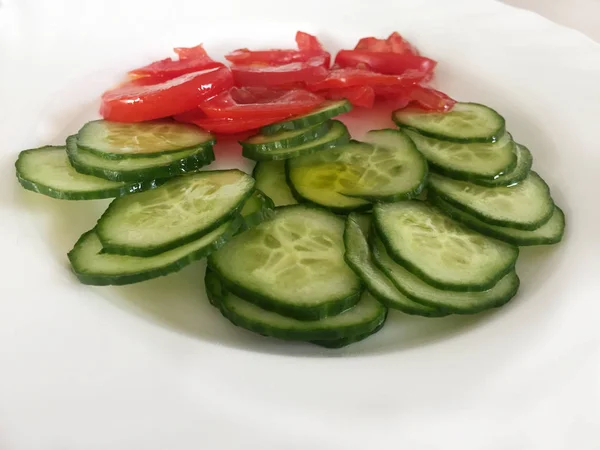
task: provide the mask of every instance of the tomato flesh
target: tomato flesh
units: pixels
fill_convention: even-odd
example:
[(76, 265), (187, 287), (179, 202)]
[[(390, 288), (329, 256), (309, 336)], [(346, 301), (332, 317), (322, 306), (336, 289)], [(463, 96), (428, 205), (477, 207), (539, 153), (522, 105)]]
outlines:
[(226, 67), (218, 67), (186, 74), (160, 83), (142, 86), (136, 85), (128, 85), (105, 92), (102, 96), (100, 114), (107, 120), (126, 122), (136, 122), (166, 117), (193, 109), (204, 100), (230, 88), (233, 84), (232, 74)]
[(384, 74), (393, 74), (400, 75), (410, 70), (415, 70), (427, 73), (432, 73), (437, 65), (436, 61), (425, 57), (415, 55), (411, 53), (402, 54), (357, 50), (341, 50), (336, 56), (335, 63), (341, 67), (366, 67), (376, 72)]
[(210, 132), (218, 134), (236, 134), (245, 132), (255, 130), (263, 126), (271, 124), (286, 119), (292, 115), (286, 113), (267, 117), (249, 118), (231, 118), (225, 117), (213, 118), (207, 117), (202, 110), (197, 109), (174, 116), (175, 120), (182, 122), (194, 124)]
[(410, 105), (426, 110), (438, 112), (445, 112), (451, 110), (456, 101), (447, 95), (435, 89), (418, 85), (398, 88), (392, 87), (381, 87), (376, 90), (376, 95), (381, 98), (385, 99), (389, 105), (395, 109), (402, 109)]
[(367, 69), (351, 68), (342, 68), (340, 69), (333, 69), (325, 79), (314, 83), (309, 84), (309, 88), (316, 91), (328, 89), (345, 88), (355, 86), (406, 86), (415, 84), (424, 80), (428, 75), (418, 71), (408, 71), (401, 75), (389, 75), (377, 73)]
[(269, 86), (273, 87), (282, 86), (298, 83), (312, 83), (324, 79), (328, 73), (327, 69), (323, 67), (324, 61), (324, 57), (320, 56), (311, 58), (305, 62), (295, 62), (287, 64), (275, 66), (249, 65), (235, 65), (231, 68), (236, 85), (241, 86)]
[(380, 39), (373, 37), (361, 38), (355, 47), (355, 50), (361, 50), (375, 52), (387, 52), (403, 54), (407, 53), (411, 53), (414, 55), (419, 55), (418, 50), (407, 41), (397, 32), (394, 32), (389, 35), (387, 39)]
[(375, 100), (375, 91), (373, 87), (369, 86), (353, 86), (351, 87), (334, 89), (330, 89), (321, 93), (326, 99), (335, 100), (347, 99), (352, 105), (369, 108), (373, 107)]

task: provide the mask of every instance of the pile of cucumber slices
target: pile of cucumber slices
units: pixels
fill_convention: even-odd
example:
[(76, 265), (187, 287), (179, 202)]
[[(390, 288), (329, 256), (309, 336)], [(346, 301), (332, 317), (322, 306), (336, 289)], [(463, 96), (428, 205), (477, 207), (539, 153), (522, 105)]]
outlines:
[(374, 130), (354, 141), (343, 123), (332, 118), (351, 109), (347, 101), (331, 101), (312, 113), (264, 127), (259, 133), (241, 142), (244, 156), (257, 161), (252, 176), (238, 170), (199, 170), (214, 160), (214, 137), (194, 126), (164, 120), (129, 124), (100, 121), (89, 122), (62, 147), (46, 147), (22, 151), (16, 164), (17, 177), (24, 188), (59, 199), (80, 200), (116, 197), (92, 229), (82, 235), (68, 255), (73, 271), (83, 284), (112, 285), (135, 283), (171, 273), (196, 260), (207, 257), (205, 283), (208, 300), (233, 324), (259, 334), (286, 340), (304, 341), (331, 348), (342, 347), (374, 334), (384, 326), (389, 308), (428, 318), (475, 313), (503, 305), (516, 295), (520, 284), (515, 268), (520, 246), (556, 244), (562, 240), (566, 220), (542, 178), (531, 170), (533, 159), (529, 150), (512, 139), (500, 114), (483, 105), (460, 102), (447, 114), (406, 109), (393, 112), (398, 129)]

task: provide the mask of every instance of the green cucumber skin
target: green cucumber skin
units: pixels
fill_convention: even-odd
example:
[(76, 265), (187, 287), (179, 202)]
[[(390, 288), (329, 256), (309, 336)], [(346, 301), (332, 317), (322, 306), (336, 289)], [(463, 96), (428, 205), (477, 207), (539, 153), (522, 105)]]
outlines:
[(224, 280), (212, 269), (207, 267), (205, 277), (206, 292), (210, 303), (220, 311), (223, 316), (236, 326), (258, 334), (283, 340), (302, 341), (323, 341), (334, 344), (338, 348), (357, 341), (359, 337), (365, 338), (379, 330), (383, 325), (387, 316), (387, 309), (383, 309), (383, 316), (380, 316), (369, 322), (363, 323), (359, 326), (353, 325), (342, 328), (307, 331), (303, 330), (279, 330), (259, 322), (242, 317), (227, 308), (222, 299), (224, 294), (223, 289)]
[(369, 203), (355, 207), (335, 207), (327, 206), (316, 203), (313, 201), (305, 198), (296, 190), (291, 181), (290, 176), (290, 169), (287, 163), (285, 167), (286, 175), (286, 181), (291, 192), (293, 196), (299, 204), (303, 204), (310, 205), (314, 207), (319, 208), (326, 209), (336, 214), (346, 215), (352, 212), (369, 212), (372, 208), (373, 205)]
[(334, 109), (327, 112), (322, 112), (321, 114), (309, 113), (305, 115), (269, 125), (261, 128), (261, 132), (266, 135), (271, 135), (281, 131), (290, 131), (305, 128), (323, 122), (336, 116), (348, 112), (353, 108), (350, 102), (346, 101), (347, 102), (340, 102), (340, 107)]
[(529, 174), (532, 168), (533, 162), (533, 157), (530, 151), (524, 145), (517, 144), (518, 147), (521, 147), (521, 151), (525, 160), (525, 162), (522, 168), (514, 167), (511, 170), (519, 169), (516, 173), (510, 174), (505, 171), (505, 174), (495, 179), (490, 179), (474, 177), (464, 181), (470, 181), (471, 183), (487, 187), (499, 187), (508, 186), (523, 181)]
[(348, 143), (350, 140), (350, 136), (347, 130), (344, 134), (330, 141), (304, 149), (303, 150), (294, 152), (294, 147), (288, 148), (289, 152), (283, 153), (273, 154), (268, 151), (263, 152), (248, 148), (243, 148), (242, 155), (247, 158), (256, 161), (285, 160), (296, 157), (306, 155)]
[(226, 232), (208, 246), (191, 253), (176, 261), (162, 267), (158, 267), (154, 269), (133, 274), (121, 275), (110, 275), (90, 274), (79, 271), (74, 263), (73, 254), (79, 243), (89, 234), (95, 232), (95, 228), (83, 234), (73, 248), (67, 255), (71, 263), (74, 274), (82, 284), (100, 286), (117, 285), (117, 286), (137, 283), (164, 276), (177, 272), (191, 263), (203, 258), (216, 251), (228, 242), (237, 232), (242, 222), (242, 218), (239, 216), (233, 220), (231, 225)]
[(516, 246), (526, 246), (553, 245), (561, 242), (564, 236), (565, 228), (565, 213), (557, 206), (555, 206), (563, 221), (563, 225), (562, 232), (554, 238), (540, 238), (536, 237), (526, 238), (521, 238), (500, 232), (482, 224), (479, 219), (472, 217), (468, 214), (460, 211), (452, 205), (448, 204), (446, 200), (438, 198), (435, 194), (429, 198), (433, 204), (450, 217), (462, 223), (470, 228), (483, 234), (503, 241)]
[(154, 256), (182, 245), (192, 242), (205, 234), (212, 231), (233, 217), (239, 214), (244, 204), (254, 193), (254, 189), (250, 189), (240, 201), (236, 207), (209, 226), (203, 229), (184, 237), (160, 246), (142, 248), (130, 247), (122, 245), (113, 245), (106, 242), (102, 235), (102, 219), (111, 213), (115, 207), (115, 201), (119, 199), (113, 200), (97, 222), (96, 229), (99, 238), (103, 245), (104, 251), (108, 253), (118, 254), (128, 256), (136, 256), (143, 257)]
[(273, 217), (274, 213), (275, 206), (272, 200), (265, 194), (261, 191), (255, 188), (253, 195), (257, 195), (261, 199), (262, 203), (261, 209), (246, 216), (243, 216), (243, 221), (238, 231), (240, 233), (248, 230)]
[(386, 322), (387, 318), (387, 311), (382, 323), (373, 330), (369, 332), (349, 337), (330, 340), (315, 340), (309, 341), (318, 346), (329, 349), (339, 349), (366, 339), (380, 331), (384, 326)]
[(452, 142), (463, 143), (488, 142), (494, 142), (502, 136), (506, 130), (505, 119), (496, 111), (485, 105), (473, 102), (463, 102), (464, 104), (468, 104), (482, 106), (493, 111), (501, 118), (502, 125), (489, 137), (473, 138), (464, 138), (450, 137), (438, 133), (430, 132), (406, 125), (396, 120), (395, 115), (395, 110), (392, 114), (392, 119), (398, 127), (408, 129), (426, 136), (438, 139)]
[(306, 129), (304, 133), (298, 135), (291, 138), (259, 144), (253, 144), (246, 141), (240, 141), (242, 148), (246, 148), (253, 152), (266, 152), (274, 150), (290, 148), (290, 147), (299, 146), (324, 136), (329, 130), (330, 126), (329, 122), (323, 122)]
[[(538, 228), (549, 221), (553, 213), (553, 208), (548, 208), (548, 212), (540, 220), (526, 224), (520, 223), (516, 223), (511, 221), (495, 219), (491, 219), (478, 211), (453, 199), (449, 196), (438, 190), (429, 182), (428, 188), (430, 192), (437, 196), (456, 208), (461, 210), (489, 224), (499, 226), (521, 230), (532, 231)], [(546, 182), (534, 171), (531, 171), (530, 174), (539, 178), (545, 187), (545, 190), (551, 198), (550, 189)]]
[(420, 278), (428, 284), (439, 289), (458, 292), (482, 291), (487, 290), (494, 286), (497, 282), (514, 269), (519, 253), (518, 247), (514, 247), (514, 255), (510, 262), (500, 271), (496, 275), (496, 276), (477, 284), (464, 285), (444, 283), (429, 277), (421, 270), (410, 262), (404, 259), (399, 253), (395, 251), (391, 243), (387, 238), (377, 218), (377, 214), (374, 214), (374, 220), (373, 222), (375, 231), (373, 235), (379, 237), (388, 252), (389, 256), (397, 263), (416, 276)]
[(77, 144), (79, 149), (94, 155), (95, 156), (110, 160), (116, 161), (126, 159), (139, 159), (160, 157), (172, 153), (188, 151), (197, 153), (203, 151), (209, 147), (212, 148), (216, 142), (216, 138), (195, 146), (181, 148), (176, 150), (143, 154), (135, 154), (125, 155), (110, 153), (99, 151), (90, 147)]
[(304, 320), (309, 321), (322, 319), (334, 315), (338, 314), (356, 305), (360, 299), (362, 292), (361, 288), (349, 296), (344, 298), (333, 300), (324, 304), (312, 307), (292, 305), (281, 302), (240, 286), (228, 280), (222, 275), (211, 261), (210, 256), (208, 259), (208, 265), (218, 276), (222, 281), (226, 288), (234, 294), (264, 309), (299, 320)]
[(85, 174), (94, 176), (112, 181), (117, 181), (132, 182), (173, 177), (196, 171), (216, 160), (214, 154), (212, 147), (203, 147), (202, 151), (185, 158), (178, 160), (166, 165), (134, 171), (120, 171), (88, 166), (79, 162), (76, 156), (76, 151), (87, 151), (78, 149), (75, 141), (67, 142), (67, 152), (71, 165), (79, 172)]

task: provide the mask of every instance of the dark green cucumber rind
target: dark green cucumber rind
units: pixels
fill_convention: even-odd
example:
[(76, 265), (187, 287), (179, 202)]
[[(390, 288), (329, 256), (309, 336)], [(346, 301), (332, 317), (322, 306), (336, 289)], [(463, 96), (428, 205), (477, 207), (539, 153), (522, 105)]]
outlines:
[[(282, 121), (261, 128), (261, 132), (266, 135), (271, 135), (281, 131), (287, 130), (287, 131), (305, 128), (326, 121), (331, 118), (349, 111), (352, 109), (351, 103), (346, 100), (336, 101), (328, 102), (325, 107), (322, 106), (307, 114)], [(339, 103), (339, 107), (330, 107), (335, 103)]]
[(334, 213), (343, 215), (348, 214), (352, 212), (366, 212), (371, 210), (373, 205), (371, 203), (367, 203), (362, 205), (351, 207), (339, 207), (328, 205), (320, 204), (314, 201), (304, 197), (298, 192), (291, 181), (290, 176), (290, 169), (287, 163), (285, 168), (286, 172), (286, 180), (292, 194), (298, 203), (305, 204), (320, 208), (324, 208)]
[(536, 230), (530, 231), (507, 228), (490, 225), (471, 215), (455, 207), (438, 196), (434, 195), (429, 198), (431, 202), (450, 217), (483, 234), (517, 246), (553, 245), (560, 242), (564, 236), (565, 224), (565, 218), (564, 213), (556, 204), (554, 214), (558, 214), (562, 225), (559, 233), (552, 236), (541, 237), (536, 235)]
[[(552, 207), (547, 207), (548, 210), (543, 217), (536, 221), (525, 223), (518, 223), (513, 221), (503, 220), (491, 218), (471, 207), (453, 199), (448, 195), (435, 188), (430, 181), (428, 187), (430, 192), (446, 201), (446, 202), (459, 209), (489, 224), (504, 227), (528, 231), (532, 231), (538, 228), (548, 222), (552, 216), (554, 211)], [(546, 182), (534, 171), (531, 171), (528, 175), (536, 177), (541, 181), (548, 195), (549, 202), (552, 202), (550, 189)]]
[(23, 188), (52, 198), (66, 200), (89, 200), (111, 198), (151, 189), (155, 188), (159, 183), (155, 180), (149, 180), (141, 182), (136, 182), (117, 187), (86, 192), (76, 191), (58, 190), (38, 182), (31, 181), (22, 175), (20, 168), (23, 156), (29, 152), (51, 148), (53, 149), (65, 151), (65, 146), (45, 146), (38, 148), (21, 151), (15, 164), (17, 179)]
[(136, 170), (126, 171), (121, 171), (87, 165), (82, 163), (78, 158), (78, 152), (87, 150), (80, 150), (77, 146), (76, 141), (76, 137), (72, 136), (67, 139), (67, 153), (72, 166), (79, 172), (85, 174), (95, 176), (113, 181), (122, 181), (126, 182), (141, 181), (164, 178), (168, 178), (196, 171), (214, 161), (214, 153), (211, 146), (203, 147), (196, 153), (194, 153), (187, 157), (165, 165)]
[[(373, 224), (374, 231), (373, 236), (377, 236), (380, 239), (389, 255), (395, 262), (428, 284), (439, 289), (458, 292), (474, 292), (487, 290), (493, 287), (497, 282), (514, 269), (519, 253), (518, 247), (514, 247), (514, 255), (507, 264), (492, 277), (486, 280), (482, 280), (481, 282), (467, 285), (461, 284), (453, 284), (445, 283), (428, 276), (426, 273), (409, 261), (404, 259), (400, 253), (395, 250), (389, 240), (385, 235), (383, 228), (379, 223), (375, 214)], [(501, 245), (507, 245), (503, 241)]]
[(494, 142), (500, 138), (506, 130), (505, 119), (493, 109), (481, 104), (473, 102), (464, 102), (462, 103), (482, 106), (494, 112), (501, 120), (501, 126), (490, 135), (483, 137), (463, 138), (448, 136), (444, 134), (432, 132), (418, 128), (406, 125), (397, 120), (396, 119), (395, 110), (392, 114), (392, 119), (397, 126), (411, 130), (426, 136), (442, 140), (461, 143), (488, 142)]
[[(328, 132), (333, 136), (330, 140), (310, 146), (310, 142), (305, 144), (285, 149), (285, 151), (258, 151), (254, 149), (247, 148), (243, 148), (242, 153), (244, 157), (257, 161), (280, 160), (285, 160), (325, 150), (337, 146), (350, 142), (350, 136), (345, 125), (338, 121), (333, 121)], [(314, 141), (318, 141), (327, 136), (325, 135)], [(343, 127), (342, 131), (337, 129)]]
[(330, 126), (330, 122), (322, 122), (304, 129), (298, 130), (298, 134), (292, 137), (277, 140), (278, 133), (268, 136), (272, 138), (272, 140), (268, 142), (258, 143), (253, 143), (248, 140), (244, 141), (240, 141), (241, 146), (257, 152), (265, 152), (299, 146), (324, 136), (329, 130)]
[(528, 148), (517, 143), (515, 151), (517, 155), (516, 164), (512, 169), (495, 178), (491, 179), (475, 177), (466, 180), (478, 185), (489, 187), (509, 186), (522, 181), (528, 176), (531, 170), (533, 162), (533, 158), (531, 153)]
[(382, 321), (376, 328), (369, 332), (356, 335), (344, 338), (329, 340), (315, 340), (309, 341), (318, 346), (330, 349), (337, 349), (342, 348), (354, 343), (364, 340), (369, 337), (375, 334), (383, 328), (387, 319), (387, 313)]
[[(448, 315), (448, 313), (437, 308), (428, 307), (412, 301), (402, 293), (398, 291), (398, 297), (394, 298), (388, 295), (381, 289), (379, 289), (377, 284), (364, 269), (364, 264), (373, 264), (373, 261), (358, 261), (361, 256), (358, 249), (356, 248), (358, 244), (369, 247), (368, 237), (363, 234), (361, 229), (361, 236), (355, 236), (351, 222), (354, 221), (353, 213), (347, 218), (344, 233), (344, 242), (346, 249), (345, 256), (345, 260), (348, 265), (356, 274), (361, 279), (372, 296), (387, 307), (399, 310), (407, 314), (424, 316), (429, 317), (442, 317)], [(382, 278), (387, 279), (387, 275), (382, 272), (378, 269)], [(370, 247), (368, 253), (368, 257), (372, 258)], [(364, 240), (364, 242), (356, 243), (356, 239)]]
[(453, 314), (475, 314), (492, 308), (499, 307), (509, 302), (518, 292), (520, 285), (520, 280), (513, 268), (504, 277), (511, 277), (510, 289), (497, 297), (493, 298), (489, 298), (476, 302), (472, 301), (467, 304), (461, 304), (460, 306), (455, 302), (442, 302), (423, 296), (417, 295), (404, 287), (394, 276), (391, 269), (383, 262), (382, 257), (377, 249), (378, 236), (372, 235), (370, 238), (370, 245), (373, 251), (373, 259), (375, 263), (388, 277), (396, 287), (400, 291), (413, 301), (429, 307), (441, 308)]
[(223, 276), (223, 275), (209, 257), (208, 262), (209, 267), (219, 276), (226, 288), (234, 294), (264, 309), (286, 316), (300, 320), (317, 320), (341, 313), (345, 310), (352, 307), (357, 304), (360, 299), (362, 289), (357, 290), (347, 297), (332, 300), (315, 306), (295, 305), (283, 302), (259, 292), (248, 289), (235, 283)]
[(228, 242), (237, 232), (243, 221), (240, 215), (231, 220), (231, 223), (224, 234), (207, 246), (190, 253), (184, 257), (174, 262), (153, 269), (131, 274), (115, 274), (113, 275), (89, 273), (82, 270), (77, 266), (75, 259), (75, 253), (78, 247), (90, 233), (95, 233), (95, 229), (90, 230), (82, 235), (68, 255), (73, 271), (80, 282), (87, 285), (105, 286), (110, 285), (124, 285), (136, 283), (171, 274), (180, 270), (193, 262), (203, 258), (216, 251)]
[(238, 232), (242, 232), (248, 230), (273, 217), (275, 206), (272, 200), (261, 191), (256, 188), (252, 196), (248, 201), (251, 201), (254, 196), (261, 206), (257, 209), (250, 211), (246, 214), (245, 207), (240, 212), (243, 218), (243, 221)]
[[(103, 245), (103, 249), (107, 253), (134, 256), (147, 257), (156, 255), (175, 248), (193, 241), (205, 234), (212, 231), (235, 216), (239, 214), (245, 202), (252, 196), (254, 189), (249, 189), (234, 208), (209, 225), (188, 235), (161, 245), (144, 247), (144, 248), (110, 244), (105, 237), (103, 240), (103, 219), (112, 213), (112, 210), (118, 207), (116, 200), (113, 201), (99, 219), (96, 226), (96, 231)], [(214, 173), (220, 171), (210, 171)]]

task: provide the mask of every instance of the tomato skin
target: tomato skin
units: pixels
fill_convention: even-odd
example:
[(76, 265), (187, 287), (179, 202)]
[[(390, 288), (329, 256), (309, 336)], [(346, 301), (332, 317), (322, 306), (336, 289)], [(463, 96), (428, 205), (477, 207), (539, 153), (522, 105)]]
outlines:
[(384, 74), (400, 75), (405, 73), (410, 70), (415, 70), (432, 74), (437, 64), (434, 60), (424, 57), (415, 55), (411, 53), (400, 54), (394, 53), (378, 52), (358, 50), (340, 50), (336, 56), (335, 63), (341, 67), (367, 67), (376, 72)]
[(323, 80), (308, 85), (308, 89), (316, 91), (331, 89), (347, 88), (354, 86), (406, 86), (418, 83), (426, 79), (427, 74), (416, 71), (409, 71), (401, 75), (392, 75), (380, 74), (367, 69), (351, 68), (332, 69), (328, 76)]
[(201, 43), (199, 45), (192, 47), (177, 47), (173, 49), (178, 56), (180, 60), (198, 58), (203, 58), (208, 57), (208, 54)]
[(237, 134), (250, 131), (255, 130), (263, 126), (271, 124), (288, 118), (290, 115), (286, 113), (267, 117), (251, 118), (227, 118), (229, 117), (213, 118), (207, 117), (200, 108), (174, 116), (175, 120), (182, 122), (194, 124), (210, 132), (218, 134)]
[(328, 73), (327, 69), (323, 67), (324, 61), (324, 57), (314, 57), (305, 62), (296, 62), (283, 65), (273, 66), (243, 65), (235, 65), (231, 68), (236, 85), (241, 86), (261, 86), (274, 87), (288, 85), (298, 83), (309, 83), (318, 81), (324, 79)]
[(386, 100), (387, 103), (395, 109), (402, 109), (409, 106), (414, 106), (428, 111), (443, 112), (450, 111), (456, 102), (456, 101), (444, 93), (429, 87), (416, 85), (414, 86), (398, 88), (392, 87), (383, 87), (376, 90), (377, 96)]
[(210, 118), (251, 118), (261, 118), (285, 115), (289, 116), (308, 112), (323, 102), (323, 98), (316, 94), (302, 89), (284, 90), (277, 90), (247, 87), (243, 88), (234, 87), (198, 105), (200, 109)]
[(401, 54), (410, 53), (414, 55), (419, 55), (418, 50), (407, 41), (397, 32), (394, 32), (389, 35), (387, 39), (380, 39), (373, 37), (361, 38), (353, 50), (361, 50), (375, 52), (388, 52)]
[(353, 105), (368, 108), (372, 108), (375, 101), (375, 91), (373, 87), (369, 86), (353, 86), (351, 87), (334, 89), (330, 89), (326, 91), (322, 91), (321, 93), (326, 99), (335, 100), (347, 99)]
[(233, 79), (230, 71), (223, 66), (186, 74), (160, 83), (142, 86), (131, 84), (108, 91), (102, 95), (100, 113), (104, 119), (123, 122), (136, 122), (161, 118), (171, 116), (194, 108), (207, 98), (212, 97), (233, 85)]
[(311, 53), (316, 56), (324, 56), (324, 66), (329, 68), (330, 64), (331, 57), (330, 53), (326, 52), (321, 44), (316, 37), (310, 34), (300, 31), (296, 33), (295, 39), (299, 50), (306, 53)]

